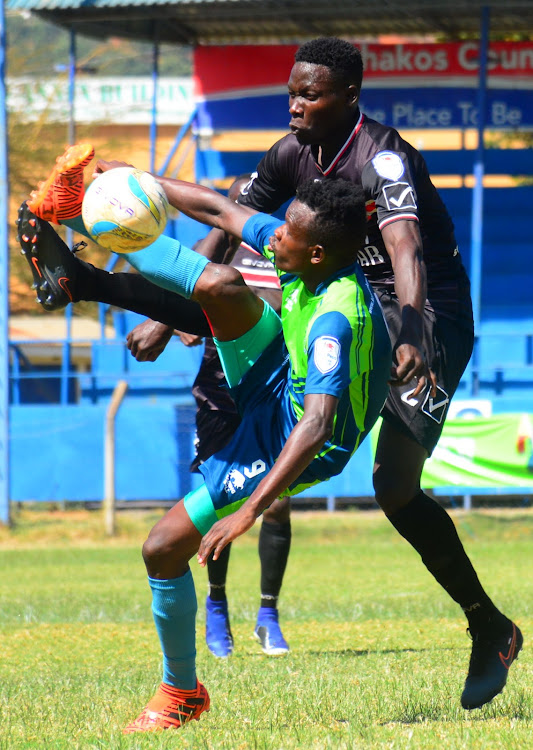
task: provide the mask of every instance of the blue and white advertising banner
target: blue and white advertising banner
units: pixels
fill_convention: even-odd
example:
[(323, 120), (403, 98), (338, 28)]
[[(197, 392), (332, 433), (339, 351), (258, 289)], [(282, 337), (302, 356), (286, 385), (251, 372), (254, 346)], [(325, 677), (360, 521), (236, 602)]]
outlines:
[[(476, 128), (478, 121), (477, 100), (479, 55), (477, 42), (437, 44), (360, 45), (365, 68), (365, 73), (361, 96), (361, 109), (370, 117), (400, 129), (447, 128)], [(250, 46), (199, 47), (195, 51), (195, 94), (200, 113), (199, 126), (203, 131), (231, 129), (287, 129), (288, 119), (287, 79), (294, 60), (295, 45)], [(486, 124), (489, 129), (525, 129), (533, 127), (533, 42), (498, 42), (490, 45), (489, 54), (486, 107)]]

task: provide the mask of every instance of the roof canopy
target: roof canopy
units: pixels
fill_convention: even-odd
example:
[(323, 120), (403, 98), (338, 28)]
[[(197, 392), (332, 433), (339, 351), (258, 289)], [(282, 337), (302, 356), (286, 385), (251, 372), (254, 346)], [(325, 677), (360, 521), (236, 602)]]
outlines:
[(373, 0), (337, 0), (331, 3), (324, 0), (155, 0), (150, 5), (144, 0), (6, 0), (8, 10), (28, 10), (51, 22), (73, 29), (80, 34), (101, 38), (116, 36), (150, 41), (156, 37), (163, 42), (194, 45), (201, 44), (295, 42), (323, 35), (332, 35), (356, 39), (383, 34), (409, 35), (442, 33), (455, 38), (460, 32), (479, 32), (482, 6), (491, 8), (492, 29), (502, 32), (533, 32), (533, 0)]

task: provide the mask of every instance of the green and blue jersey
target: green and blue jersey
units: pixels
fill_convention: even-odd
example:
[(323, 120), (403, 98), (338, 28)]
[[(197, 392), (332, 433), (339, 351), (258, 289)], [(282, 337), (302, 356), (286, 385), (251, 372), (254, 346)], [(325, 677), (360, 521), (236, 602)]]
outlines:
[[(391, 358), (390, 344), (380, 307), (357, 262), (338, 271), (319, 286), (314, 293), (309, 291), (299, 277), (278, 271), (283, 295), (281, 317), (284, 337), (290, 361), (290, 373), (287, 386), (291, 405), (298, 420), (304, 412), (304, 397), (308, 394), (327, 394), (337, 397), (339, 401), (332, 438), (324, 448), (324, 452), (337, 451), (351, 455), (367, 432), (370, 414), (374, 420), (375, 404), (370, 403), (374, 396), (370, 377), (377, 368), (388, 378)], [(256, 214), (246, 222), (242, 239), (275, 263), (274, 253), (269, 249), (269, 239), (281, 222), (265, 214)]]
[[(273, 309), (265, 308), (262, 320), (246, 334), (235, 342), (225, 342), (219, 352), (224, 364), (224, 349), (245, 346), (245, 337), (265, 337), (263, 351), (231, 390), (242, 417), (241, 424), (228, 444), (199, 466), (208, 492), (186, 498), (186, 508), (196, 526), (204, 533), (214, 521), (235, 511), (243, 504), (274, 465), (292, 431), (304, 413), (304, 397), (310, 394), (329, 394), (339, 399), (332, 436), (284, 494), (292, 495), (340, 473), (377, 419), (387, 396), (391, 362), (390, 340), (379, 304), (358, 266), (354, 263), (325, 281), (312, 293), (296, 275), (279, 273), (283, 296), (281, 318), (271, 328)], [(281, 222), (266, 214), (256, 214), (245, 223), (242, 240), (271, 259), (269, 239)]]

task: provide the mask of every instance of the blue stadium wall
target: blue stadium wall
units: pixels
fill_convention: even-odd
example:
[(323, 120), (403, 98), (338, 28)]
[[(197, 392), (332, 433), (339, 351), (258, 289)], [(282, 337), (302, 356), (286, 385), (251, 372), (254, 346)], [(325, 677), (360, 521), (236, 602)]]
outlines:
[[(129, 383), (128, 393), (118, 414), (116, 426), (116, 499), (174, 501), (196, 486), (201, 479), (188, 471), (194, 448), (194, 405), (189, 391), (201, 356), (174, 342), (156, 363), (136, 363), (120, 340), (95, 345), (93, 372), (81, 375), (78, 403), (57, 404), (58, 372), (49, 374), (56, 386), (49, 389), (49, 404), (26, 384), (26, 397), (10, 407), (10, 494), (12, 501), (100, 501), (104, 493), (103, 461), (105, 413), (116, 381), (125, 377)], [(486, 190), (481, 328), (489, 334), (480, 336), (476, 357), (479, 373), (477, 397), (491, 399), (494, 411), (533, 411), (533, 276), (530, 213), (533, 202), (533, 186)], [(369, 442), (362, 447), (342, 476), (307, 494), (317, 496), (372, 496), (371, 478), (372, 456)], [(441, 190), (454, 219), (465, 266), (469, 267), (471, 191), (465, 188)], [(470, 382), (463, 380), (458, 396), (470, 398)], [(138, 319), (127, 319), (123, 330), (128, 330)]]

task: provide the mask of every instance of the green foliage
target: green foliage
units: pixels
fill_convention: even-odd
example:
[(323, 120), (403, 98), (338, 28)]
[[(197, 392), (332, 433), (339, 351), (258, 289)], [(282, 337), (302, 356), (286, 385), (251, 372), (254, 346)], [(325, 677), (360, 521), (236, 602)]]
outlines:
[[(66, 29), (45, 21), (34, 15), (12, 12), (7, 14), (6, 23), (7, 47), (7, 71), (9, 76), (19, 76), (26, 75), (43, 77), (56, 75), (58, 65), (62, 70), (69, 62), (70, 33)], [(153, 45), (146, 43), (111, 37), (102, 40), (89, 38), (77, 35), (77, 62), (80, 72), (92, 73), (101, 76), (151, 75), (152, 67)], [(160, 75), (169, 76), (191, 76), (192, 55), (191, 48), (183, 46), (165, 44), (160, 47)]]
[[(375, 513), (294, 514), (292, 551), (281, 601), (282, 624), (292, 650), (286, 658), (265, 658), (252, 636), (258, 598), (257, 526), (233, 547), (228, 588), (236, 651), (228, 661), (210, 657), (203, 641), (205, 572), (192, 562), (198, 595), (198, 674), (211, 692), (212, 711), (179, 731), (129, 737), (122, 736), (120, 728), (137, 714), (160, 680), (160, 656), (149, 608), (150, 597), (140, 553), (141, 541), (160, 513), (125, 512), (118, 517), (118, 537), (105, 541), (101, 514), (84, 512), (24, 512), (16, 516), (14, 530), (1, 530), (0, 631), (3, 658), (0, 662), (0, 750), (39, 749), (68, 750), (166, 748), (241, 750), (370, 750), (380, 748), (520, 750), (530, 745), (533, 715), (531, 658), (527, 648), (513, 668), (507, 689), (488, 706), (468, 714), (458, 703), (470, 653), (462, 614), (431, 579), (417, 557), (383, 517)], [(518, 619), (526, 636), (533, 626), (533, 581), (530, 574), (532, 561), (533, 515), (527, 511), (457, 514), (453, 517), (482, 577), (497, 603)]]

